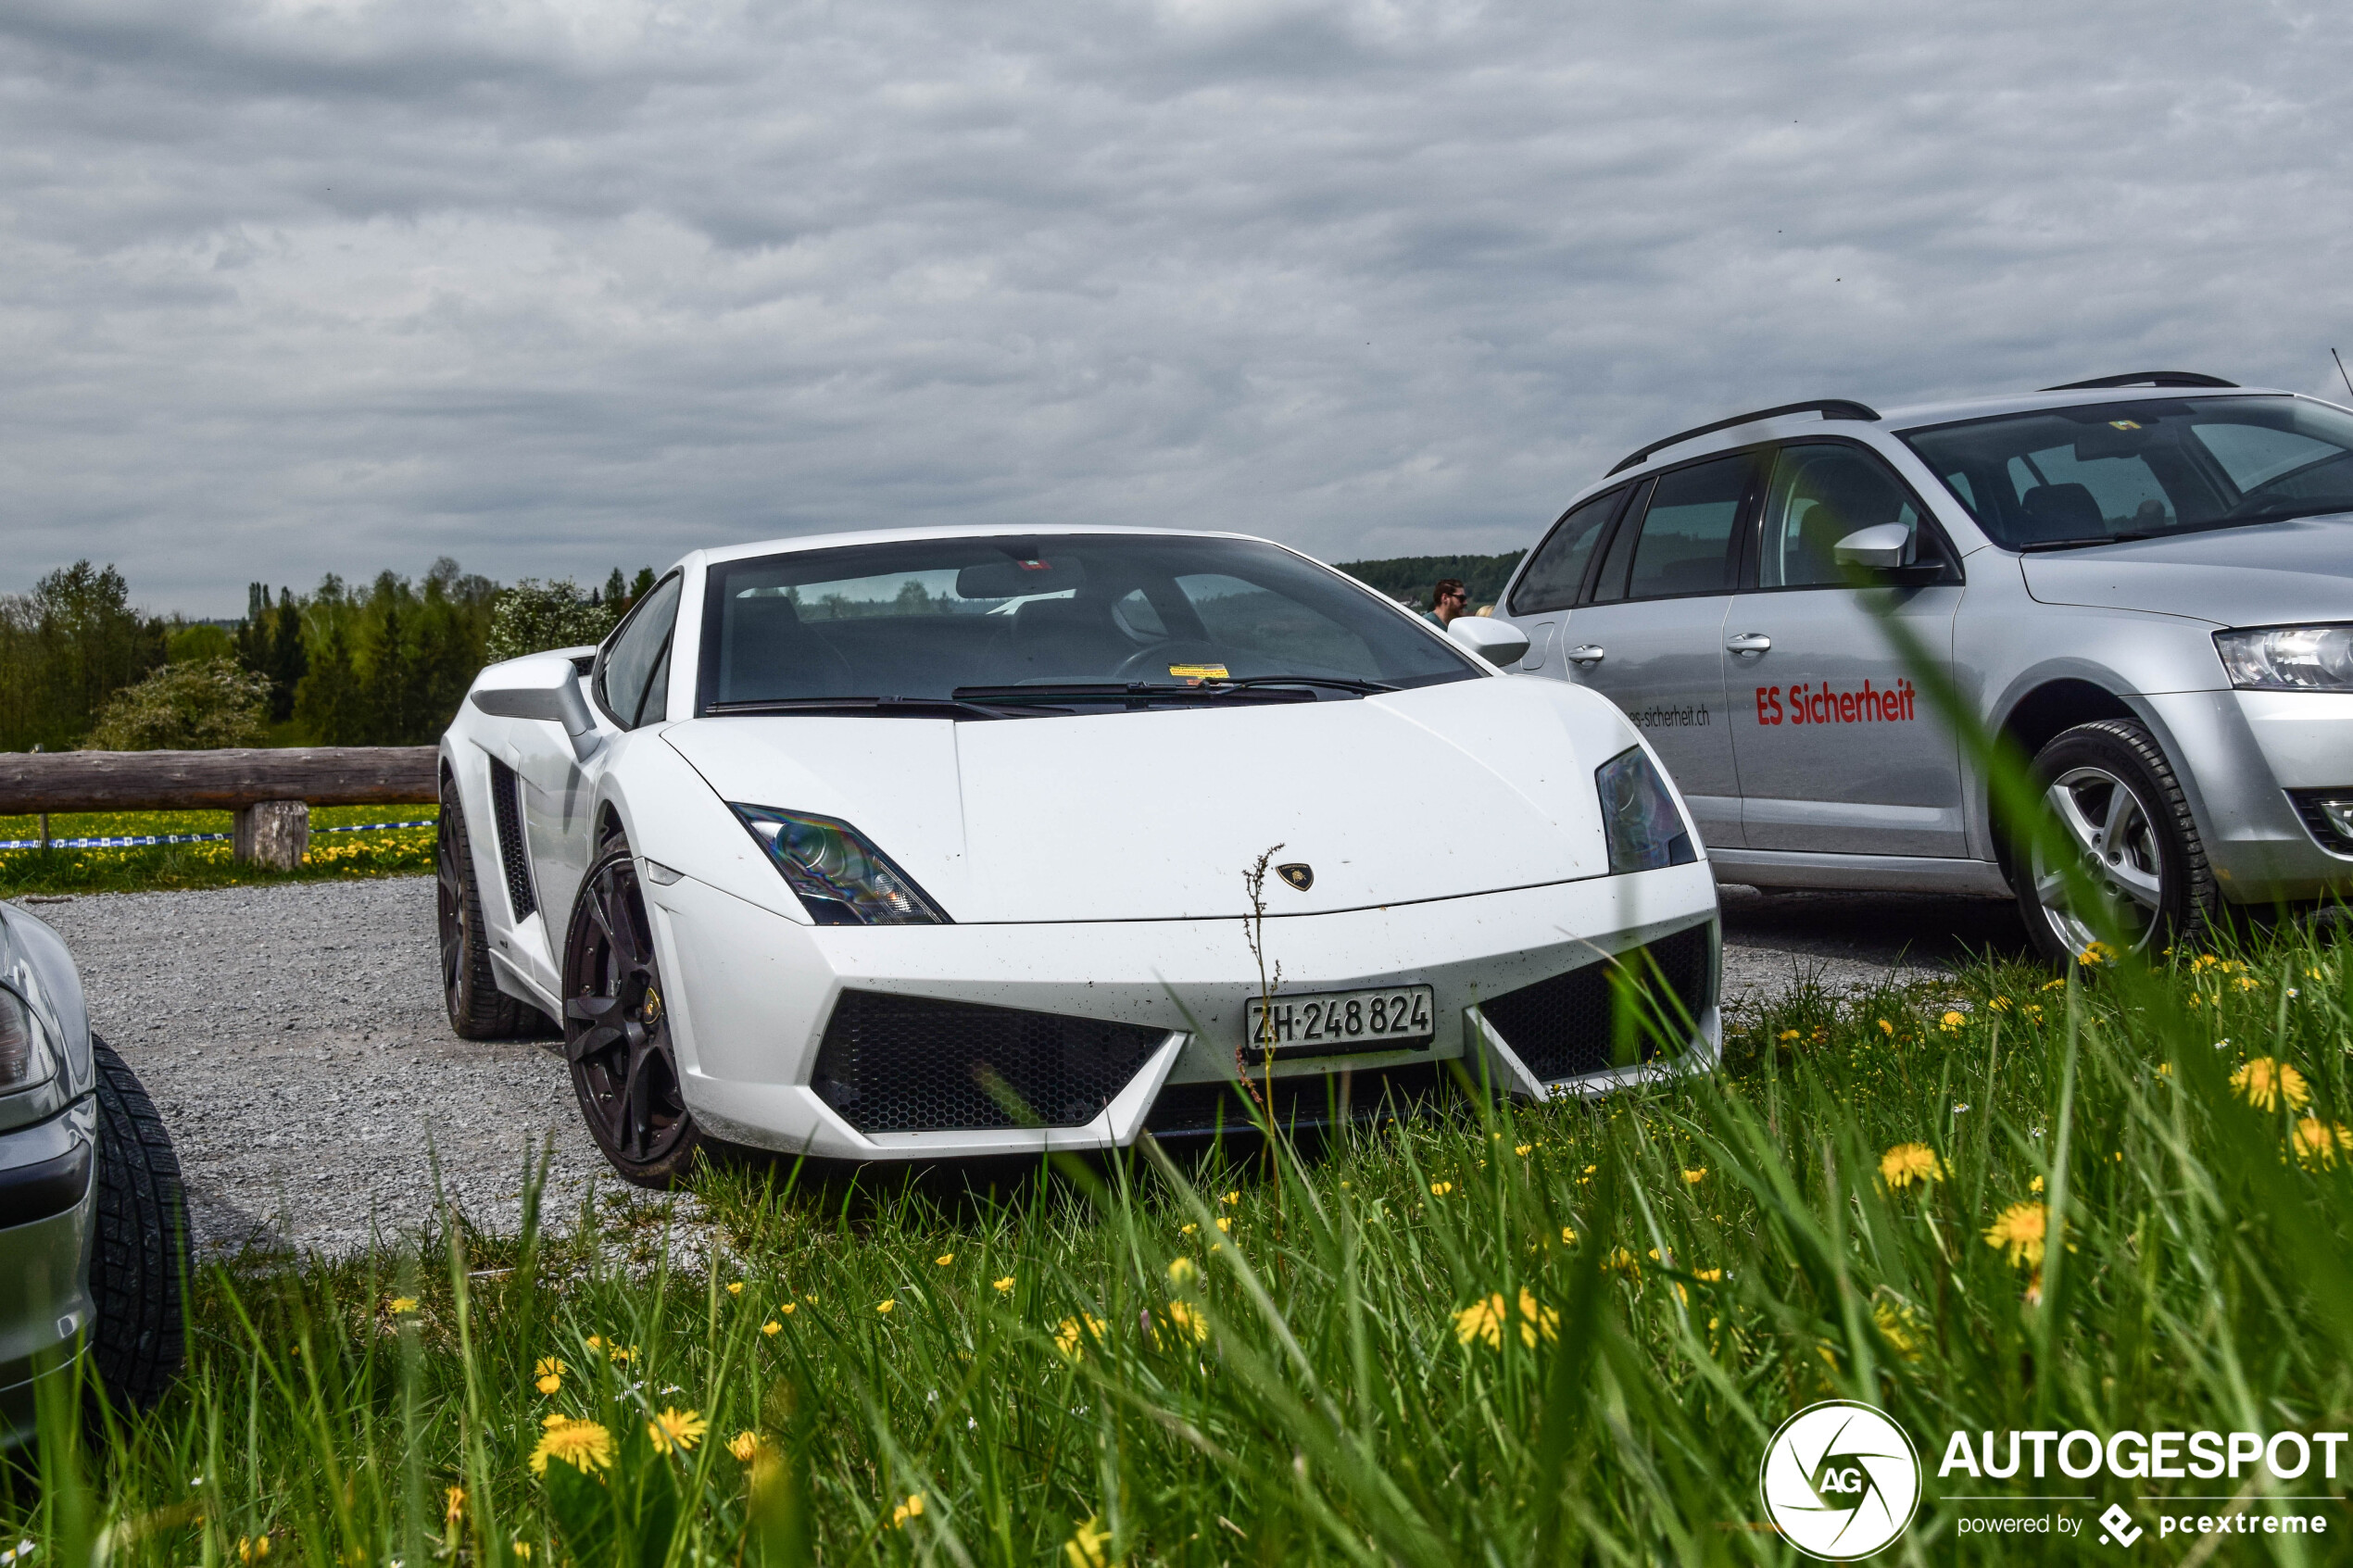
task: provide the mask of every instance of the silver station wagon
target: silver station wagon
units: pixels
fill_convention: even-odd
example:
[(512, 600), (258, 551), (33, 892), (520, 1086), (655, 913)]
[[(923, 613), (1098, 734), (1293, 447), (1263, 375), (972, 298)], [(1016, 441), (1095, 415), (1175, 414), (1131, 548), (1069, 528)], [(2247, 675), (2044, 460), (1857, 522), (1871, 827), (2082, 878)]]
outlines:
[(2037, 945), (2054, 958), (2085, 948), (2098, 930), (2054, 866), (2013, 852), (1992, 819), (1987, 781), (1912, 681), (1880, 618), (1894, 617), (1942, 660), (1989, 726), (2017, 740), (2094, 880), (2138, 944), (2191, 940), (2227, 906), (2306, 903), (2353, 888), (2353, 411), (2322, 400), (2183, 372), (2151, 372), (2072, 383), (2036, 394), (1878, 411), (1850, 400), (1793, 404), (1724, 420), (1644, 446), (1580, 495), (1517, 569), (1496, 611), (1530, 637), (1519, 671), (1595, 687), (1634, 718), (1684, 790), (1719, 881), (1765, 886), (2013, 893)]

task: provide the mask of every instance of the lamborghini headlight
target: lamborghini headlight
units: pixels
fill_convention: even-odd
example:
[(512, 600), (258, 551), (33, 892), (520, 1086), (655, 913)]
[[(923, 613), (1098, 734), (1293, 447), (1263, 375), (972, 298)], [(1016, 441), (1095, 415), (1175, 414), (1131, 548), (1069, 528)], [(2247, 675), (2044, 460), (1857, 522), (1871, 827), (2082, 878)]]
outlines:
[(761, 845), (816, 924), (891, 925), (950, 923), (948, 917), (909, 877), (849, 824), (836, 820), (731, 802), (732, 809)]
[(2243, 689), (2353, 691), (2353, 625), (2315, 625), (2225, 631), (2215, 633), (2214, 640), (2233, 686)]
[(1635, 746), (1595, 770), (1611, 874), (1645, 871), (1696, 861), (1694, 844), (1664, 779), (1642, 748)]
[(22, 999), (10, 991), (0, 989), (0, 1095), (28, 1088), (46, 1081), (54, 1068), (45, 1033), (37, 1016)]

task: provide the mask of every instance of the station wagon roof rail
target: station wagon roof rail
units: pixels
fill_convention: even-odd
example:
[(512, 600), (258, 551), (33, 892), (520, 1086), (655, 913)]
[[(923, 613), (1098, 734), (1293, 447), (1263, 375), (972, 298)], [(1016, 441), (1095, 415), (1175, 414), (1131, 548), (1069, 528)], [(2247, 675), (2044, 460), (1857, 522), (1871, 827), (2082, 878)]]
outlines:
[(1609, 470), (1612, 475), (1638, 465), (1658, 451), (1720, 431), (1792, 413), (1818, 412), (1825, 420), (1856, 420), (1877, 422), (1881, 416), (1869, 407), (1851, 400), (1829, 399), (1791, 403), (1744, 413), (1686, 430), (1646, 445), (1629, 455)]

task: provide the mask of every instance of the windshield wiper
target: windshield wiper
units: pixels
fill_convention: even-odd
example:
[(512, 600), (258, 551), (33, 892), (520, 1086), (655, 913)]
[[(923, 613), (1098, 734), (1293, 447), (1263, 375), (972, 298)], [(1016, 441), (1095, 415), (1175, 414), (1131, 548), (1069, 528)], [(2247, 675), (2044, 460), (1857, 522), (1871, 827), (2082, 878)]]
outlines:
[(707, 704), (702, 712), (714, 716), (784, 714), (1004, 719), (1017, 715), (966, 699), (960, 695), (951, 697), (900, 696), (830, 696), (742, 700)]
[(2022, 553), (2030, 553), (2092, 546), (2114, 543), (2144, 540), (2159, 536), (2152, 532), (2126, 532), (2111, 534), (2064, 539), (2029, 541), (2018, 546)]
[(1371, 695), (1394, 692), (1402, 689), (1391, 684), (1359, 679), (1297, 674), (1279, 674), (1210, 681), (1204, 684), (1225, 688), (1295, 685), (1336, 689), (1361, 695)]
[(1130, 709), (1145, 709), (1156, 703), (1201, 704), (1243, 700), (1271, 702), (1314, 702), (1313, 692), (1277, 687), (1235, 692), (1239, 683), (1197, 684), (1078, 682), (1054, 684), (959, 686), (952, 694), (955, 700), (1011, 705), (1120, 704)]

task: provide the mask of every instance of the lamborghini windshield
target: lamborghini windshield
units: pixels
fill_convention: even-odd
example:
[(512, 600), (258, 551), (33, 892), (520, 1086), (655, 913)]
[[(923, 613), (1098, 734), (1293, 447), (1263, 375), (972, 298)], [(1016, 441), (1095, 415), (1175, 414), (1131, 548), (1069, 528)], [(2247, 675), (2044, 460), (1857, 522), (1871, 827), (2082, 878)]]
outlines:
[(1990, 418), (1905, 433), (1905, 438), (1957, 495), (1995, 544), (2020, 550), (2063, 548), (2353, 510), (2353, 415), (2316, 400), (2255, 395), (2119, 402)]
[(1099, 534), (899, 541), (775, 555), (713, 565), (706, 592), (698, 710), (702, 713), (812, 711), (998, 714), (1248, 701), (1330, 699), (1474, 677), (1471, 660), (1373, 595), (1283, 549), (1249, 540), (1151, 535)]

